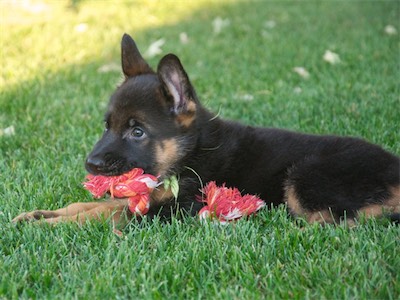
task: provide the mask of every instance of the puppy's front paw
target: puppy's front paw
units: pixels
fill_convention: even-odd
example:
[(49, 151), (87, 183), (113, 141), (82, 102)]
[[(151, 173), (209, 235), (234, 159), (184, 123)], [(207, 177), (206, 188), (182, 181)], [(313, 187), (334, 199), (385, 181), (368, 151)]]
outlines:
[(26, 222), (32, 222), (37, 221), (43, 218), (45, 219), (50, 218), (56, 217), (56, 215), (55, 213), (51, 211), (41, 210), (34, 210), (36, 211), (29, 212), (25, 212), (19, 215), (12, 220), (13, 223)]

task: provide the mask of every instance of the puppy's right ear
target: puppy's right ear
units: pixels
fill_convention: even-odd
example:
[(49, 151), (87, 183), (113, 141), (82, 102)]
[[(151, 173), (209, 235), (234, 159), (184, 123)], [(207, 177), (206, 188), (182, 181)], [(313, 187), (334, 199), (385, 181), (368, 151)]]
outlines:
[(165, 55), (159, 63), (157, 71), (160, 80), (167, 97), (167, 102), (170, 106), (171, 111), (175, 114), (177, 122), (185, 127), (189, 127), (192, 124), (196, 117), (196, 113), (198, 102), (195, 91), (189, 80), (188, 76), (181, 63), (178, 57), (172, 54)]
[(153, 71), (141, 55), (133, 39), (129, 35), (125, 33), (122, 38), (121, 45), (121, 55), (122, 69), (124, 74), (126, 78), (136, 76), (141, 74), (154, 73)]

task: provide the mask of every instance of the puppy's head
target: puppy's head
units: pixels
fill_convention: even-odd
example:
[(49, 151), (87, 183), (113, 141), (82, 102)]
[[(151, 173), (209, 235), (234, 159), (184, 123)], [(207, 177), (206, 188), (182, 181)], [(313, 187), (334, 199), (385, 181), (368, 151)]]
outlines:
[(105, 115), (105, 129), (103, 135), (87, 158), (86, 163), (86, 168), (91, 174), (109, 176), (120, 175), (134, 168), (142, 168), (145, 172), (159, 176), (165, 176), (173, 173), (176, 165), (187, 153), (194, 146), (196, 119), (197, 112), (199, 105), (195, 92), (186, 73), (177, 57), (173, 54), (169, 54), (162, 58), (158, 66), (157, 72), (153, 71), (142, 57), (130, 35), (124, 34), (121, 44), (122, 68), (126, 80), (117, 89), (111, 97), (108, 109)]

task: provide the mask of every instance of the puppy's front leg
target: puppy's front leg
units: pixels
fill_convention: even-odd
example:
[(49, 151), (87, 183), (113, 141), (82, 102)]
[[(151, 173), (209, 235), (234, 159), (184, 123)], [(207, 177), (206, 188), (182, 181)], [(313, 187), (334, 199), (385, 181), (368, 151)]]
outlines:
[(121, 223), (126, 216), (125, 212), (127, 211), (128, 203), (128, 199), (114, 199), (102, 202), (86, 202), (88, 203), (80, 202), (71, 204), (64, 208), (53, 210), (37, 210), (30, 212), (21, 214), (12, 220), (15, 223), (25, 221), (43, 221), (49, 223), (70, 222), (70, 221), (82, 224), (89, 220), (93, 220), (106, 219), (112, 216), (112, 220), (116, 223)]

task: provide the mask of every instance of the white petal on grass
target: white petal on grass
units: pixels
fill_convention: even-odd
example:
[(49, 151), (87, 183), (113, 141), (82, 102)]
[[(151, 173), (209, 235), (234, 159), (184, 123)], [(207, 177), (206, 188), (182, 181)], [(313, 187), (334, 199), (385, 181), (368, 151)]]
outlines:
[(165, 43), (165, 39), (163, 38), (161, 38), (151, 44), (147, 50), (144, 55), (147, 58), (151, 58), (162, 53), (162, 49), (161, 48)]
[(226, 27), (230, 25), (230, 20), (228, 19), (223, 19), (220, 17), (218, 17), (214, 19), (212, 23), (214, 33), (217, 34), (218, 34)]
[(242, 99), (246, 101), (252, 101), (254, 98), (254, 96), (249, 94), (246, 94), (242, 96)]
[(88, 28), (88, 24), (86, 23), (79, 23), (81, 24), (77, 24), (74, 28), (75, 31), (79, 33), (81, 33), (86, 32)]
[(329, 50), (326, 50), (323, 56), (323, 60), (333, 65), (336, 64), (340, 63), (340, 58), (338, 54), (333, 52)]
[(392, 25), (387, 25), (386, 27), (385, 25), (384, 32), (388, 35), (396, 35), (397, 33), (397, 32), (396, 28)]
[(186, 32), (181, 32), (179, 36), (180, 42), (183, 44), (188, 44), (189, 40), (188, 36)]
[(275, 27), (276, 27), (276, 22), (273, 20), (269, 20), (265, 22), (264, 25), (266, 28), (271, 29)]
[(110, 62), (112, 63), (105, 64), (98, 68), (97, 71), (99, 73), (120, 72), (119, 71), (121, 70), (121, 66), (118, 64), (114, 62)]
[[(109, 103), (107, 102), (109, 101), (104, 101), (99, 103), (99, 107), (101, 110), (105, 110), (107, 108)], [(114, 85), (118, 86), (122, 84), (122, 82), (121, 82), (120, 81), (119, 83)]]
[(299, 94), (302, 93), (302, 88), (297, 86), (296, 86), (293, 91), (295, 94)]
[(3, 129), (0, 129), (0, 136), (11, 136), (15, 135), (15, 129), (13, 125), (12, 125), (8, 127)]
[(293, 68), (293, 71), (302, 77), (302, 78), (307, 79), (311, 76), (310, 75), (308, 71), (303, 67), (297, 67)]
[(236, 97), (234, 98), (245, 101), (250, 101), (254, 100), (254, 96), (250, 94), (238, 94), (234, 96)]
[(261, 33), (261, 35), (262, 37), (267, 39), (271, 39), (272, 36), (271, 33), (266, 30), (262, 30)]

